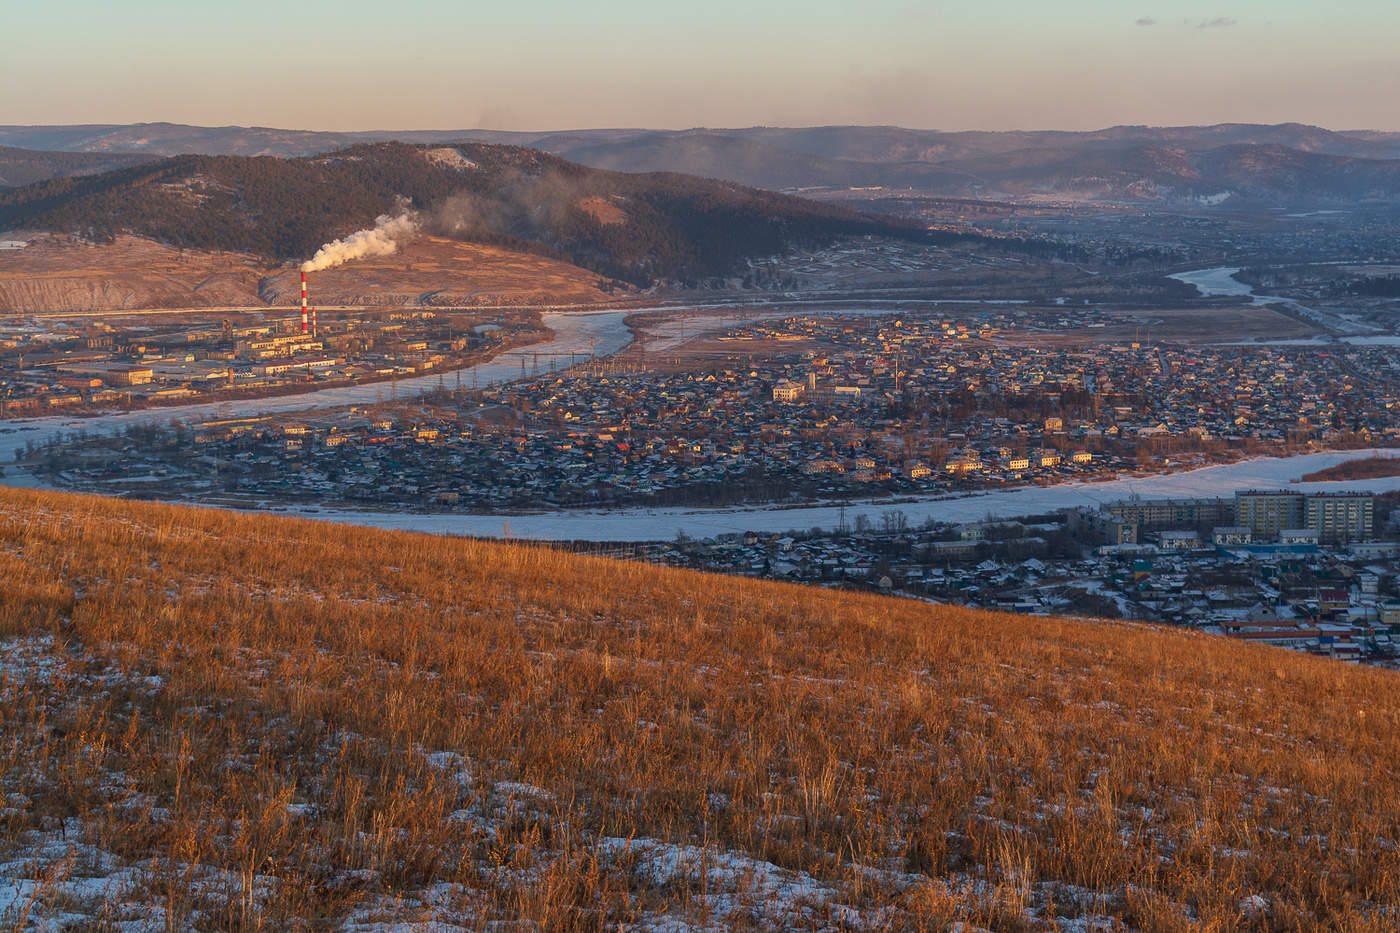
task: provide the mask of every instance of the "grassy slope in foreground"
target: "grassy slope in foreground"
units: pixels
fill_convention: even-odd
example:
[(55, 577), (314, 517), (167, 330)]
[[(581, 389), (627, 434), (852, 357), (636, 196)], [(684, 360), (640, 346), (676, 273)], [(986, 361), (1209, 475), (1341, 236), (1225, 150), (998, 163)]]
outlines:
[(0, 908), (33, 921), (86, 913), (171, 927), (286, 928), (294, 915), (328, 926), (435, 920), (473, 930), (493, 919), (534, 919), (542, 929), (651, 928), (941, 929), (957, 919), (998, 930), (1093, 929), (1099, 916), (1142, 930), (1392, 930), (1400, 919), (1400, 794), (1400, 682), (1390, 673), (1153, 628), (998, 615), (571, 556), (551, 550), (79, 496), (0, 491), (3, 666), (0, 685)]

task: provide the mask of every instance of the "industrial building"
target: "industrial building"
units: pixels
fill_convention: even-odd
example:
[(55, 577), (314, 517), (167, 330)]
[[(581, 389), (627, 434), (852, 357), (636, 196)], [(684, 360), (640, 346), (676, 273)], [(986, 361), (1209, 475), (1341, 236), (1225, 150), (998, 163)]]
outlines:
[(236, 343), (236, 351), (239, 358), (249, 361), (258, 361), (269, 359), (286, 358), (309, 352), (320, 352), (323, 348), (322, 342), (300, 333), (290, 335), (265, 337), (260, 339), (241, 340)]
[(55, 368), (58, 372), (100, 379), (108, 385), (119, 386), (130, 386), (145, 385), (151, 383), (154, 377), (154, 370), (147, 366), (110, 362), (94, 362), (90, 363), (61, 365)]

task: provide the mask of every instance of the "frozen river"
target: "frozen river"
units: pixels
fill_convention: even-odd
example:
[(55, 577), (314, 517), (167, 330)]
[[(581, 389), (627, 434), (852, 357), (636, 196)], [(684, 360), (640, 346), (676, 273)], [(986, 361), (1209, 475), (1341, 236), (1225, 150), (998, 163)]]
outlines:
[[(1345, 482), (1297, 483), (1299, 476), (1351, 459), (1378, 454), (1400, 456), (1399, 448), (1315, 453), (1286, 458), (1265, 458), (1157, 476), (1135, 477), (1099, 483), (1073, 483), (1044, 487), (1035, 486), (949, 499), (929, 499), (901, 502), (848, 502), (844, 517), (849, 526), (862, 514), (877, 528), (884, 513), (902, 512), (912, 526), (929, 519), (958, 523), (1045, 513), (1077, 506), (1092, 506), (1136, 495), (1144, 498), (1228, 496), (1241, 489), (1260, 488), (1305, 491), (1387, 491), (1400, 489), (1400, 477)], [(372, 526), (438, 533), (545, 540), (635, 541), (674, 539), (679, 531), (695, 539), (746, 530), (763, 533), (837, 528), (842, 517), (839, 505), (794, 508), (672, 509), (634, 509), (610, 511), (563, 510), (510, 516), (319, 510), (305, 516)]]
[(1241, 267), (1220, 267), (1210, 269), (1196, 270), (1174, 274), (1167, 277), (1195, 286), (1202, 297), (1243, 296), (1254, 296), (1252, 286), (1233, 277), (1235, 273), (1241, 271)]
[(1169, 277), (1194, 286), (1202, 297), (1249, 297), (1252, 304), (1263, 305), (1275, 304), (1288, 306), (1295, 313), (1325, 331), (1323, 335), (1304, 338), (1264, 339), (1224, 344), (1234, 346), (1325, 346), (1343, 344), (1362, 346), (1400, 346), (1400, 336), (1377, 333), (1374, 326), (1343, 310), (1323, 310), (1303, 305), (1294, 298), (1257, 294), (1250, 285), (1235, 278), (1235, 274), (1241, 271), (1241, 267), (1219, 267), (1174, 274)]

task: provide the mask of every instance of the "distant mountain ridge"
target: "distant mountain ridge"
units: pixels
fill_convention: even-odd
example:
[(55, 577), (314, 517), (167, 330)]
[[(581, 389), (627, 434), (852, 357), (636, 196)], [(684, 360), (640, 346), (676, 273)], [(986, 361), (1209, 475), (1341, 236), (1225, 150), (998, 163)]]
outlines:
[(342, 132), (232, 126), (212, 127), (165, 123), (48, 126), (0, 125), (0, 145), (37, 149), (94, 152), (150, 152), (160, 154), (308, 155), (362, 143), (382, 141), (421, 142), (472, 141), (526, 146), (565, 155), (570, 149), (656, 137), (719, 136), (745, 139), (812, 156), (884, 163), (946, 160), (1048, 145), (1093, 144), (1166, 144), (1198, 149), (1234, 144), (1276, 144), (1305, 151), (1368, 158), (1400, 158), (1400, 133), (1368, 130), (1337, 131), (1304, 124), (1226, 124), (1167, 127), (1120, 125), (1093, 131), (948, 131), (911, 129), (893, 126), (844, 126), (662, 129), (610, 128), (561, 131), (509, 131), (478, 129), (354, 131)]
[(1400, 199), (1400, 132), (1337, 131), (1301, 124), (1228, 124), (1176, 127), (1118, 126), (1087, 132), (1061, 131), (951, 132), (883, 126), (757, 127), (724, 129), (656, 130), (627, 128), (545, 132), (519, 132), (484, 130), (325, 132), (253, 127), (200, 127), (157, 122), (153, 124), (36, 127), (0, 126), (0, 145), (91, 153), (116, 153), (304, 156), (355, 145), (393, 140), (411, 144), (464, 141), (530, 147), (594, 167), (626, 172), (680, 172), (770, 189), (873, 187), (906, 188), (940, 196), (990, 198), (1068, 197), (1151, 202), (1298, 206)]

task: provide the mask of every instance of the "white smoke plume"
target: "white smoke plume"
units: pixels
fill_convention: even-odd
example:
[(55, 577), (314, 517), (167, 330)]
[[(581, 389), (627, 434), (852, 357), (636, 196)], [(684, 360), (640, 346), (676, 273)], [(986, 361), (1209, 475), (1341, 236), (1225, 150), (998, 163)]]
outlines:
[(397, 251), (399, 242), (416, 234), (421, 226), (419, 216), (410, 210), (394, 215), (379, 215), (374, 228), (358, 231), (344, 238), (330, 242), (320, 248), (312, 259), (302, 264), (301, 272), (315, 272), (341, 265), (349, 261), (365, 257), (391, 255)]

